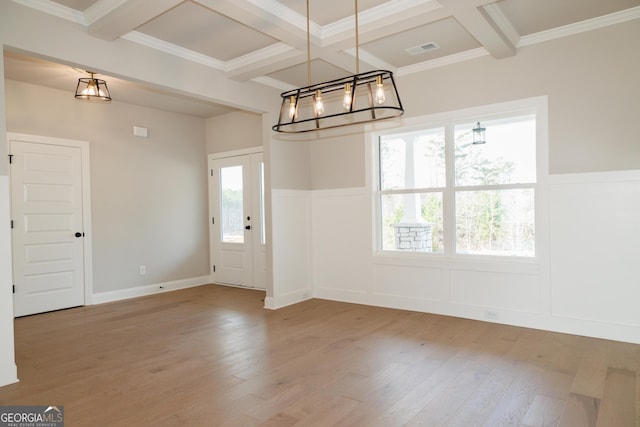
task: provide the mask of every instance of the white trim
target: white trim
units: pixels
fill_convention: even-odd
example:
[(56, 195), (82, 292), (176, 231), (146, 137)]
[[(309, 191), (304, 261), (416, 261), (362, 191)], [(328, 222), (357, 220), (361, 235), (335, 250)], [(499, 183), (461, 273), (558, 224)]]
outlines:
[(14, 344), (12, 278), (12, 259), (11, 230), (6, 224), (8, 224), (11, 216), (10, 207), (10, 200), (9, 175), (0, 175), (0, 224), (6, 225), (0, 228), (0, 344), (0, 386), (18, 382), (17, 369), (15, 358)]
[[(391, 0), (369, 9), (359, 11), (359, 27), (362, 27), (379, 22), (388, 22), (392, 16), (414, 8), (426, 3), (430, 3), (433, 11), (442, 8), (440, 4), (433, 0)], [(320, 32), (322, 39), (330, 38), (342, 33), (354, 31), (355, 20), (353, 14), (342, 19), (323, 26)]]
[[(265, 12), (269, 15), (276, 16), (302, 31), (306, 31), (306, 14), (302, 15), (288, 7), (284, 6), (280, 1), (272, 0), (247, 0), (247, 1)], [(310, 34), (315, 37), (320, 37), (322, 33), (322, 27), (313, 21), (310, 21)]]
[(586, 20), (547, 30), (521, 37), (517, 47), (527, 46), (536, 44), (585, 32), (629, 21), (640, 18), (640, 5), (633, 8)]
[(312, 299), (310, 290), (297, 290), (292, 292), (281, 295), (277, 297), (265, 297), (265, 303), (264, 308), (267, 309), (275, 310), (299, 303), (308, 300)]
[(174, 56), (178, 57), (221, 71), (227, 71), (227, 66), (225, 62), (211, 57), (156, 38), (136, 31), (131, 32), (123, 35), (121, 38), (153, 49), (161, 51)]
[(84, 304), (89, 306), (92, 302), (93, 286), (93, 268), (92, 249), (93, 245), (92, 238), (91, 187), (90, 176), (90, 145), (88, 141), (67, 139), (52, 137), (19, 133), (7, 132), (7, 140), (10, 145), (10, 140), (24, 140), (22, 141), (44, 144), (80, 148), (81, 152), (81, 161), (82, 165), (81, 170), (82, 175), (83, 219), (83, 231), (85, 234), (83, 244), (84, 270)]
[(93, 304), (99, 304), (122, 300), (144, 296), (167, 292), (210, 284), (210, 276), (204, 276), (165, 282), (141, 286), (132, 287), (111, 291), (102, 292), (93, 294)]
[(486, 13), (501, 32), (506, 36), (509, 41), (513, 46), (517, 46), (520, 39), (520, 35), (519, 34), (497, 3), (491, 3), (482, 7)]
[(276, 310), (275, 302), (273, 297), (265, 297), (264, 305), (264, 309)]
[(621, 171), (587, 172), (583, 173), (554, 174), (549, 176), (549, 184), (583, 184), (609, 182), (617, 182), (640, 181), (640, 170), (623, 170)]
[(128, 0), (116, 0), (104, 1), (105, 0), (96, 2), (84, 11), (84, 18), (87, 25), (90, 25), (114, 11), (125, 4)]
[[(364, 62), (376, 68), (376, 69), (387, 70), (395, 73), (397, 71), (397, 67), (381, 59), (367, 51), (359, 47), (359, 59)], [(350, 48), (343, 51), (347, 54), (355, 58), (356, 56), (356, 48)]]
[[(221, 159), (226, 158), (239, 156), (251, 154), (263, 153), (263, 146), (257, 146), (248, 148), (235, 150), (209, 154), (209, 160)], [(209, 165), (210, 170), (212, 165)]]
[(84, 13), (62, 5), (49, 0), (12, 0), (16, 3), (48, 14), (54, 16), (76, 23), (81, 24), (86, 26), (86, 22)]
[(255, 63), (269, 60), (273, 58), (277, 58), (281, 59), (285, 54), (289, 54), (292, 56), (301, 54), (299, 50), (282, 42), (278, 42), (260, 49), (227, 61), (224, 65), (224, 70), (228, 72), (247, 67)]
[(251, 80), (257, 83), (272, 87), (276, 89), (284, 91), (289, 91), (297, 88), (294, 86), (276, 79), (270, 77), (262, 76), (260, 77), (256, 77)]
[(485, 48), (481, 47), (475, 49), (469, 50), (439, 58), (410, 65), (399, 68), (396, 73), (397, 76), (402, 76), (416, 73), (431, 69), (437, 68), (473, 59), (490, 55), (490, 53)]

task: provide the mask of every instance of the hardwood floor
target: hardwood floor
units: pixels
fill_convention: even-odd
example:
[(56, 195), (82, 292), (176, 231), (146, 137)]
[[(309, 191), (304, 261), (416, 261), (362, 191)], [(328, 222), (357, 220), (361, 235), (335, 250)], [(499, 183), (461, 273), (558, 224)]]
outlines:
[(114, 303), (79, 308), (15, 319), (16, 355), (21, 383), (0, 388), (0, 405), (64, 405), (66, 426), (333, 426), (595, 426), (599, 427), (640, 426), (640, 345), (635, 345), (428, 314), (317, 300), (309, 301), (275, 311), (263, 310), (263, 293), (210, 285)]

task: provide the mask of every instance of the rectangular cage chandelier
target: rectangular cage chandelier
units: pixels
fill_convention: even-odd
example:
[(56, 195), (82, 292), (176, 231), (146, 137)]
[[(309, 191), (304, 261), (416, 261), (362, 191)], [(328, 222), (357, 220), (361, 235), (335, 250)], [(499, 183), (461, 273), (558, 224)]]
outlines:
[(309, 22), (309, 0), (307, 0), (307, 54), (308, 86), (283, 92), (281, 96), (281, 105), (278, 123), (273, 126), (272, 130), (283, 133), (300, 133), (365, 123), (400, 117), (404, 112), (392, 71), (378, 70), (361, 73), (359, 71), (358, 8), (358, 1), (355, 2), (356, 74), (347, 77), (311, 85), (311, 68)]
[(398, 117), (404, 113), (392, 72), (384, 70), (376, 70), (288, 91), (281, 94), (282, 100), (278, 123), (271, 128), (275, 131), (286, 133), (299, 133), (364, 123)]

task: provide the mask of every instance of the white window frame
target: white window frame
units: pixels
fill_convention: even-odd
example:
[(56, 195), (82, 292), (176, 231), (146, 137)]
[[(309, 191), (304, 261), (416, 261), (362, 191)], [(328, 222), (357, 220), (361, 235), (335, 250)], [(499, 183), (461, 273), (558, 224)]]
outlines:
[[(549, 168), (548, 163), (548, 101), (546, 96), (537, 97), (417, 117), (408, 118), (398, 121), (372, 125), (366, 129), (365, 148), (368, 153), (367, 174), (368, 178), (367, 183), (372, 195), (373, 233), (373, 252), (376, 257), (445, 261), (454, 260), (477, 262), (537, 263), (548, 258), (548, 185)], [(447, 148), (446, 174), (447, 184), (443, 192), (443, 231), (444, 253), (391, 251), (382, 249), (382, 225), (380, 200), (379, 159), (379, 138), (382, 136), (440, 127), (445, 129), (446, 139), (451, 140), (454, 127), (459, 124), (527, 114), (534, 114), (536, 118), (536, 184), (492, 186), (492, 189), (511, 188), (533, 188), (535, 193), (535, 256), (531, 257), (502, 255), (462, 254), (455, 253), (455, 242), (456, 238), (454, 205), (455, 191), (473, 189), (477, 187), (456, 187), (454, 177), (455, 170), (451, 168), (453, 151)]]

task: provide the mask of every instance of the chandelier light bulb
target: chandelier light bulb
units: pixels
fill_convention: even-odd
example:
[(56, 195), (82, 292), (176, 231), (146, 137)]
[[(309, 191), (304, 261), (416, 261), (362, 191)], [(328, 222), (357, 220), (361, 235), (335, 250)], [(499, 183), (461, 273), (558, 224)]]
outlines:
[(376, 90), (375, 99), (376, 103), (380, 105), (384, 103), (386, 99), (382, 77), (383, 76), (379, 75), (376, 78)]
[(350, 111), (352, 102), (351, 85), (350, 83), (346, 83), (345, 86), (343, 102), (343, 107), (345, 111)]
[(316, 116), (321, 116), (324, 112), (324, 107), (322, 99), (322, 94), (320, 90), (317, 90), (315, 96), (314, 110), (316, 114)]
[(296, 101), (294, 96), (291, 96), (290, 98), (289, 113), (289, 118), (292, 119), (295, 117), (296, 109)]
[(98, 89), (95, 80), (91, 79), (86, 88), (82, 90), (81, 94), (85, 96), (96, 96), (98, 93)]

